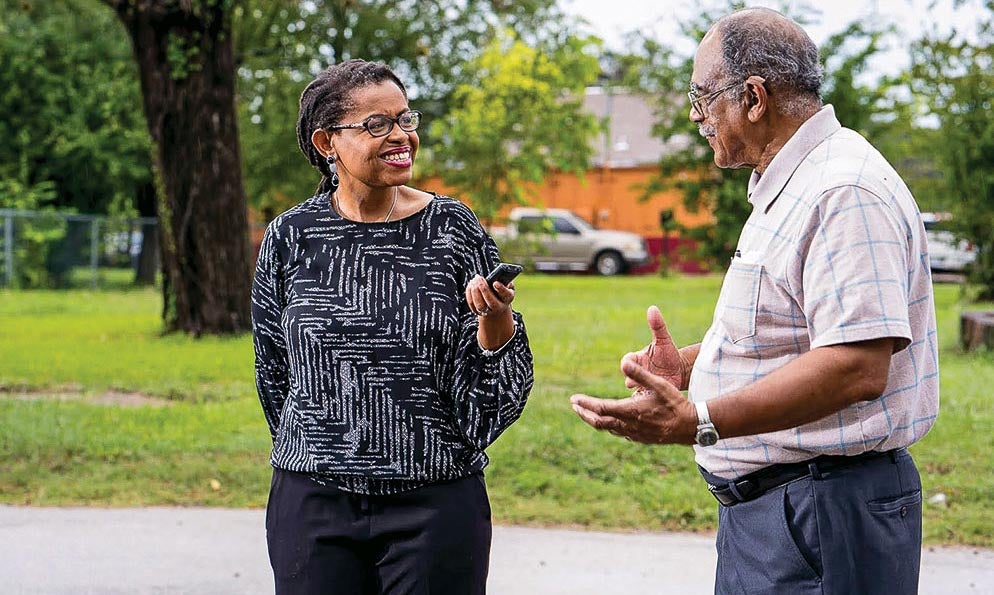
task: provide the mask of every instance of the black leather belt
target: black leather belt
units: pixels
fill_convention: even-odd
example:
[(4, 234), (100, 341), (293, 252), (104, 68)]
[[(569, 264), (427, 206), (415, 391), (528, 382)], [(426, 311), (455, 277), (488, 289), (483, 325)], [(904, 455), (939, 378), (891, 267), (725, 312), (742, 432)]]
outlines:
[(777, 464), (764, 468), (731, 481), (716, 482), (716, 477), (702, 469), (709, 490), (719, 503), (726, 507), (755, 499), (772, 490), (797, 480), (810, 476), (820, 478), (821, 474), (877, 459), (883, 457), (889, 457), (896, 462), (897, 457), (904, 452), (905, 447), (888, 451), (871, 451), (853, 456), (842, 456), (824, 455), (805, 461), (786, 464)]

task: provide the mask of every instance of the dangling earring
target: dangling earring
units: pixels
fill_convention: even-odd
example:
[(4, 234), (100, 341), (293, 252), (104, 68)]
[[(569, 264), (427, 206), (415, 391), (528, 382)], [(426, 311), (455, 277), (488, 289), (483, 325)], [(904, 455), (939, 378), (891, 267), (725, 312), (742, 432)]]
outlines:
[(332, 191), (336, 190), (339, 185), (340, 181), (337, 171), (338, 170), (334, 155), (329, 155), (326, 159), (329, 166), (330, 173), (331, 175), (330, 180), (332, 188)]

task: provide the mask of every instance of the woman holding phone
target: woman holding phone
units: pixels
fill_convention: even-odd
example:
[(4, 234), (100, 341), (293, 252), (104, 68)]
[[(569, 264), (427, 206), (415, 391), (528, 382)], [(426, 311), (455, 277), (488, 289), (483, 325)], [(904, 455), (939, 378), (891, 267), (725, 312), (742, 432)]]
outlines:
[(512, 311), (514, 284), (494, 283), (492, 291), (483, 277), (499, 263), (497, 248), (469, 208), (456, 200), (407, 186), (419, 144), (420, 113), (409, 107), (404, 85), (387, 66), (354, 59), (328, 68), (303, 90), (297, 129), (299, 146), (308, 160), (323, 176), (316, 195), (277, 217), (267, 228), (259, 255), (252, 293), (257, 386), (274, 445), (271, 460), (273, 476), (267, 511), (267, 540), (278, 593), (485, 593), (491, 536), (490, 509), (482, 472), (488, 461), (484, 451), (521, 413), (533, 383), (532, 358), (521, 314)]

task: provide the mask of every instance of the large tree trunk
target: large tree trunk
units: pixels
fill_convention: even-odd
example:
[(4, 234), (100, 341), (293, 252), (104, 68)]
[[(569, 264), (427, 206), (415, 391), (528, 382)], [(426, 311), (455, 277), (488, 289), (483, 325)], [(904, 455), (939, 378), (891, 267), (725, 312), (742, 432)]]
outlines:
[(158, 225), (151, 219), (157, 216), (157, 204), (154, 184), (150, 182), (139, 188), (136, 199), (136, 205), (140, 216), (150, 222), (141, 224), (142, 241), (135, 269), (135, 285), (154, 285), (156, 274), (161, 267), (161, 247)]
[(180, 330), (194, 334), (239, 332), (250, 328), (250, 270), (246, 204), (242, 182), (234, 96), (235, 78), (230, 17), (226, 12), (227, 3), (210, 0), (104, 0), (114, 8), (128, 30), (139, 67), (146, 119), (154, 145), (165, 290), (164, 318), (167, 330)]

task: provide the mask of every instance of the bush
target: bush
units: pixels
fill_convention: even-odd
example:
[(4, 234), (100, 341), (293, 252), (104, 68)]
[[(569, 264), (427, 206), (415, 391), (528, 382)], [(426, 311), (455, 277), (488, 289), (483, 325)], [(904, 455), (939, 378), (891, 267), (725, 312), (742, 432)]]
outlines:
[[(63, 266), (63, 256), (68, 223), (57, 217), (29, 217), (14, 216), (13, 232), (14, 246), (12, 251), (15, 277), (4, 281), (16, 288), (37, 288), (62, 285), (72, 266)], [(54, 212), (48, 205), (55, 199), (55, 184), (48, 181), (32, 185), (23, 183), (17, 180), (0, 180), (0, 207), (19, 211)], [(6, 234), (3, 241), (7, 241)]]

